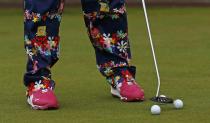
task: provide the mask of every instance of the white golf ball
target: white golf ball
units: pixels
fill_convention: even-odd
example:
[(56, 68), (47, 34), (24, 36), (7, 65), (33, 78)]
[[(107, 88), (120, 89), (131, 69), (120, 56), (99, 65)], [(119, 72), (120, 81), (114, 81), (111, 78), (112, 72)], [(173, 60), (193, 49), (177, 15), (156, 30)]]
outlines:
[(183, 101), (179, 99), (178, 99), (173, 102), (174, 106), (176, 109), (180, 109), (183, 108)]
[(156, 105), (153, 105), (151, 108), (151, 113), (154, 115), (159, 115), (161, 111), (161, 110), (160, 106)]

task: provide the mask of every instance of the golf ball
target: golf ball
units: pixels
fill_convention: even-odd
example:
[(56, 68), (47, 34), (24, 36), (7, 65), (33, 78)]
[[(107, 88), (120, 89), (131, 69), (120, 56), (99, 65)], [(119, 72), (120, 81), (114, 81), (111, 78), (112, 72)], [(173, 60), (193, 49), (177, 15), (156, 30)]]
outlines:
[(156, 105), (153, 105), (151, 108), (151, 113), (154, 115), (159, 115), (161, 111), (161, 110), (160, 106)]
[(179, 109), (183, 108), (183, 101), (179, 99), (175, 100), (173, 104), (175, 105), (173, 106), (177, 109)]

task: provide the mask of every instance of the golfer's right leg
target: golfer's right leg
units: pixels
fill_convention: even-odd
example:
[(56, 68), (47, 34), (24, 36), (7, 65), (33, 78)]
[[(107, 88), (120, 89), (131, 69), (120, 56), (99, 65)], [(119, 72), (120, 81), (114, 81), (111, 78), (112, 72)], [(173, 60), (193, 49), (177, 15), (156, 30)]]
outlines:
[(24, 0), (24, 34), (25, 46), (26, 52), (28, 56), (27, 68), (26, 72), (24, 76), (24, 84), (27, 88), (27, 101), (30, 106), (34, 109), (41, 109), (58, 108), (58, 103), (55, 95), (53, 91), (55, 84), (51, 77), (51, 67), (58, 61), (59, 49), (59, 27), (61, 19), (61, 14), (59, 10), (59, 6), (62, 3), (58, 0)]

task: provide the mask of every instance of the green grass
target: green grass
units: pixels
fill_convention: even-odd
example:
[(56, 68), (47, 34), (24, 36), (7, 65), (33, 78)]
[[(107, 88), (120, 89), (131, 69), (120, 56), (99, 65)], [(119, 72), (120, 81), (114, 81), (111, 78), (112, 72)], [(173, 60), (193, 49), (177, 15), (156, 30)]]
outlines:
[(118, 100), (111, 97), (109, 91), (109, 87), (104, 79), (96, 69), (95, 64), (94, 50), (89, 42), (83, 22), (82, 14), (78, 7), (73, 9), (66, 9), (61, 28), (61, 59), (53, 69), (53, 78), (57, 81), (56, 92), (60, 102), (61, 109), (53, 111), (32, 111), (26, 103), (25, 94), (25, 88), (22, 83), (22, 77), (25, 70), (26, 56), (23, 47), (23, 22), (21, 10), (12, 9), (7, 11), (2, 9), (0, 11), (0, 40), (1, 44), (0, 55), (0, 104), (1, 108), (0, 113), (0, 123), (39, 123), (55, 123), (59, 122), (66, 123), (152, 123), (209, 123), (210, 105), (210, 95), (209, 91), (210, 85), (209, 67), (210, 63), (210, 43), (209, 39), (210, 34), (209, 25), (210, 19), (209, 14), (210, 8), (160, 8), (148, 9), (149, 13), (156, 51), (162, 79), (162, 92), (175, 98), (179, 98), (183, 99), (185, 106), (183, 110), (174, 110), (172, 105), (165, 105), (161, 106), (162, 112), (160, 116), (151, 116), (149, 107), (155, 104), (147, 99), (155, 94), (156, 85), (156, 81), (150, 47), (147, 36), (146, 28), (143, 13), (141, 9), (128, 9), (129, 31), (132, 48), (133, 58), (133, 62), (137, 67), (137, 79), (145, 89), (147, 101), (140, 103), (123, 103)]

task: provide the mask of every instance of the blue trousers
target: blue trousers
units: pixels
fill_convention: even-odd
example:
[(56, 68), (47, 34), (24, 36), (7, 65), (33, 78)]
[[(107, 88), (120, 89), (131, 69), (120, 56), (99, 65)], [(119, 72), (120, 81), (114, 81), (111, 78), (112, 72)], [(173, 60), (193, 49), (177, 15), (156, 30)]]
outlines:
[[(121, 78), (125, 72), (123, 71), (129, 71), (134, 78), (135, 76), (135, 67), (130, 65), (131, 56), (129, 40), (128, 35), (128, 28), (126, 11), (125, 4), (125, 0), (81, 0), (82, 8), (84, 15), (84, 21), (88, 31), (88, 35), (93, 47), (95, 50), (96, 59), (97, 63), (97, 67), (102, 74), (113, 87), (118, 83), (124, 81)], [(64, 4), (63, 1), (57, 0), (24, 0), (24, 33), (25, 47), (28, 58), (27, 67), (26, 72), (24, 76), (24, 83), (26, 87), (31, 83), (39, 81), (43, 81), (46, 79), (53, 81), (51, 75), (51, 69), (56, 62), (58, 61), (59, 57), (59, 43), (60, 39), (59, 34), (59, 28), (61, 21), (62, 11), (59, 11), (61, 4)]]

